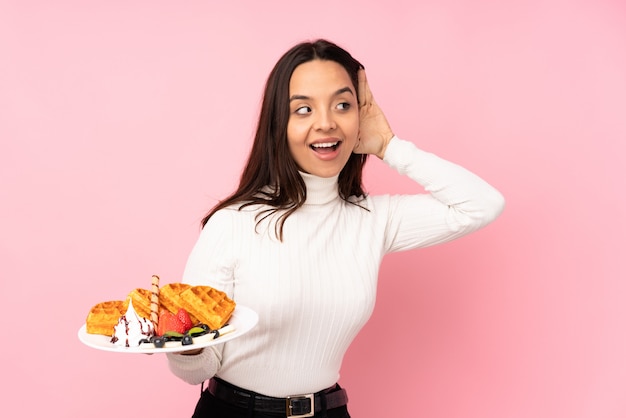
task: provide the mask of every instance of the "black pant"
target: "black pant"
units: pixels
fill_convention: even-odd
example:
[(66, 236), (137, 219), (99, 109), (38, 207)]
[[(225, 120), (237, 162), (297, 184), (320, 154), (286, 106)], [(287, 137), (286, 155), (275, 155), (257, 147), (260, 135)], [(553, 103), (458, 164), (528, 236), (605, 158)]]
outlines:
[[(234, 406), (214, 397), (207, 389), (203, 391), (197, 404), (192, 418), (270, 418), (285, 417), (285, 414), (272, 414), (256, 412), (251, 409)], [(347, 406), (343, 406), (314, 414), (315, 418), (350, 418), (347, 408)]]

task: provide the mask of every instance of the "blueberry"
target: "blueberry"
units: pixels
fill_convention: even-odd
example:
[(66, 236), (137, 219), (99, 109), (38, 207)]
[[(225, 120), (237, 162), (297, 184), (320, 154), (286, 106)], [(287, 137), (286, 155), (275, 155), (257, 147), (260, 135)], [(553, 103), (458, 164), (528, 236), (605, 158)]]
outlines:
[(193, 340), (191, 336), (187, 335), (185, 335), (182, 339), (181, 343), (182, 343), (183, 346), (189, 345), (193, 344)]
[(166, 338), (162, 337), (155, 337), (153, 340), (155, 347), (159, 348), (163, 348), (165, 344), (166, 340)]

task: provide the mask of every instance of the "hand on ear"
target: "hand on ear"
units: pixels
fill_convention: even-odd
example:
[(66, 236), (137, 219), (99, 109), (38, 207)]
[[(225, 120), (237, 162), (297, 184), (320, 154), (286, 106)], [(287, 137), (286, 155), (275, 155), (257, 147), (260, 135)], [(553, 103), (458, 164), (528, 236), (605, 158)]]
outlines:
[(359, 137), (353, 152), (359, 154), (373, 154), (382, 159), (389, 142), (394, 135), (388, 122), (384, 114), (374, 99), (368, 83), (364, 69), (360, 69), (358, 74), (359, 80), (358, 93), (360, 117), (360, 122)]

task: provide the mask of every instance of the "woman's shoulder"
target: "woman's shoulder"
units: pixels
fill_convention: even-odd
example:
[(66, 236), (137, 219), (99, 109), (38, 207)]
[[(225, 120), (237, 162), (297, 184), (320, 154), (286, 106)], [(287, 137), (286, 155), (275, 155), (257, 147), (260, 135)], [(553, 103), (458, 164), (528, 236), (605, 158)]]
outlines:
[(234, 203), (227, 206), (218, 210), (213, 214), (209, 220), (209, 222), (222, 222), (230, 220), (235, 220), (251, 216), (255, 216), (258, 211), (260, 205), (256, 204), (248, 203)]
[(213, 213), (206, 223), (205, 228), (210, 225), (216, 226), (222, 228), (235, 224), (241, 225), (252, 224), (256, 224), (260, 216), (273, 209), (268, 205), (258, 202), (246, 201), (248, 202), (242, 202), (234, 203), (219, 209)]
[(370, 215), (377, 215), (384, 212), (389, 205), (392, 199), (392, 196), (388, 194), (380, 194), (372, 195), (368, 194), (364, 196), (351, 196), (343, 203), (348, 207), (355, 208), (366, 212)]

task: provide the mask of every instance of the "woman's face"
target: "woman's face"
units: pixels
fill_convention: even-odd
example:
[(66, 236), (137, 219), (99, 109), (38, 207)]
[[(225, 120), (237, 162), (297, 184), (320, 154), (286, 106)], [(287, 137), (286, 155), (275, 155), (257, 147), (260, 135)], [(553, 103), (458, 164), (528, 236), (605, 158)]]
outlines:
[(300, 170), (321, 177), (331, 177), (339, 174), (348, 160), (357, 142), (359, 131), (359, 112), (357, 98), (357, 93), (347, 72), (341, 65), (333, 61), (321, 60), (314, 60), (299, 65), (292, 74), (289, 86), (290, 110), (287, 131), (289, 150)]

